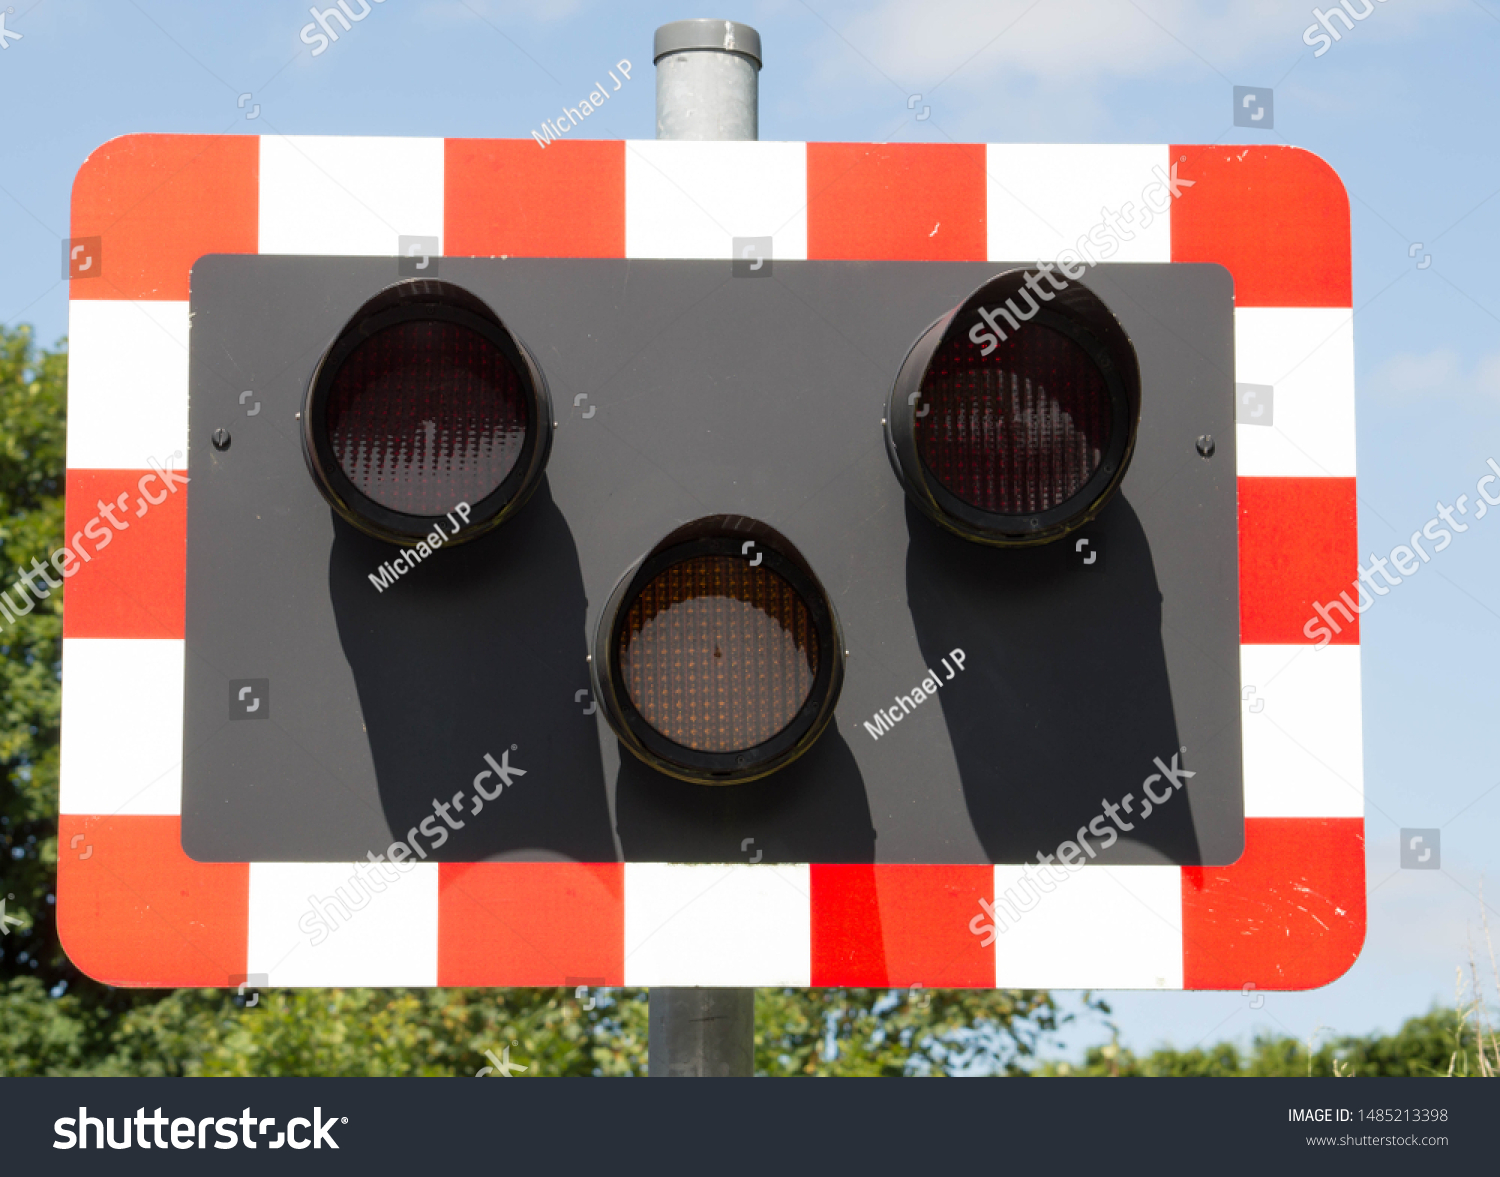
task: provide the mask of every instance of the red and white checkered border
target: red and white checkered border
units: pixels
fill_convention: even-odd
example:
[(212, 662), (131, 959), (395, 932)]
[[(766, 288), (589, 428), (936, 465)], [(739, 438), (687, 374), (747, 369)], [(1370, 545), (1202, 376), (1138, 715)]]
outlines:
[(267, 974), (269, 985), (886, 985), (1135, 988), (1305, 988), (1329, 982), (1353, 965), (1365, 932), (1358, 626), (1318, 651), (1300, 629), (1312, 599), (1330, 600), (1354, 575), (1354, 397), (1347, 198), (1325, 163), (1297, 149), (1142, 145), (904, 145), (576, 141), (552, 145), (492, 140), (140, 135), (108, 142), (81, 167), (73, 192), (73, 237), (102, 239), (102, 275), (71, 282), (68, 462), (68, 534), (170, 454), (187, 452), (188, 268), (203, 253), (395, 255), (398, 234), (438, 236), (447, 255), (728, 258), (732, 236), (773, 236), (775, 256), (966, 260), (1051, 258), (1176, 168), (1183, 194), (1109, 261), (1220, 261), (1236, 276), (1236, 380), (1275, 386), (1275, 428), (1238, 426), (1243, 686), (1263, 708), (1245, 714), (1246, 855), (1231, 868), (1087, 867), (986, 949), (967, 928), (979, 904), (1013, 884), (1018, 867), (665, 864), (418, 864), (373, 897), (367, 910), (315, 947), (298, 922), (311, 896), (331, 895), (356, 869), (346, 864), (198, 864), (180, 850), (186, 489), (116, 536), (117, 549), (71, 578), (65, 616), (58, 923), (66, 950), (84, 971), (115, 985), (224, 985), (245, 974)]

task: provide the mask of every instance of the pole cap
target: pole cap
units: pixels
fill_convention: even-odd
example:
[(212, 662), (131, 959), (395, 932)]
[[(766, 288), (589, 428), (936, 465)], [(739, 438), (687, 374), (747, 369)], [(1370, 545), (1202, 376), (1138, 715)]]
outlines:
[(754, 28), (739, 22), (709, 19), (692, 19), (673, 22), (659, 27), (655, 33), (654, 41), (653, 64), (658, 63), (662, 57), (678, 52), (703, 50), (733, 53), (751, 59), (758, 71), (762, 66), (760, 34)]

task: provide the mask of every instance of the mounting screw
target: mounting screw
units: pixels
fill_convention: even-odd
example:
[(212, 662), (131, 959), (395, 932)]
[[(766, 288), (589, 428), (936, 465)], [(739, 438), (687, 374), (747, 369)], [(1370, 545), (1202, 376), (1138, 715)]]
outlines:
[(1209, 434), (1205, 434), (1198, 437), (1196, 441), (1196, 448), (1198, 453), (1205, 459), (1212, 457), (1215, 452), (1216, 446), (1213, 436)]
[(211, 439), (213, 446), (218, 450), (223, 451), (229, 448), (231, 439), (228, 431), (222, 428), (218, 428), (212, 434)]

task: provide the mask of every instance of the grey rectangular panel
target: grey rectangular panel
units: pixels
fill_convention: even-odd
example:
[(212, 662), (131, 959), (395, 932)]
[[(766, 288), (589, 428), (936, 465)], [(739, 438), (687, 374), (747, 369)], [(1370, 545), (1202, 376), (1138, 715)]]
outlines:
[[(480, 540), (443, 550), (381, 593), (367, 579), (396, 550), (337, 521), (304, 467), (297, 417), (319, 357), (363, 301), (397, 278), (395, 258), (207, 256), (193, 268), (183, 845), (199, 861), (353, 861), (403, 838), (504, 752), (527, 774), (432, 853), (439, 860), (749, 861), (928, 863), (1021, 862), (1050, 851), (1128, 793), (1141, 814), (1144, 780), (1175, 754), (1197, 775), (1099, 857), (1108, 863), (1232, 863), (1243, 849), (1231, 278), (1214, 265), (1099, 265), (1084, 280), (1114, 311), (1137, 349), (1144, 384), (1136, 455), (1116, 500), (1079, 535), (1038, 550), (985, 549), (943, 533), (907, 504), (885, 453), (880, 419), (896, 371), (918, 334), (1006, 264), (778, 261), (771, 277), (734, 278), (728, 262), (442, 258), (440, 275), (483, 298), (539, 359), (551, 387), (558, 427), (545, 483), (519, 515)], [(756, 516), (790, 537), (817, 572), (839, 611), (850, 655), (835, 724), (808, 754), (778, 775), (745, 785), (707, 789), (663, 777), (624, 754), (590, 702), (585, 648), (599, 609), (622, 571), (679, 523), (715, 512)], [(959, 646), (967, 669), (877, 740), (863, 725)], [(268, 692), (264, 722), (250, 722), (230, 684), (255, 682)], [(1203, 433), (1217, 441), (1212, 459), (1194, 449)], [(223, 452), (208, 442), (219, 427), (231, 435)]]

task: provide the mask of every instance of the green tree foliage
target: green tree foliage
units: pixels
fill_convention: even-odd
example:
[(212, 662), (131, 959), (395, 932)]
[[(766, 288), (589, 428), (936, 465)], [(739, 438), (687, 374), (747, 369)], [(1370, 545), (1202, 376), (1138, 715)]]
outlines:
[[(5, 783), (0, 805), (0, 897), (6, 899), (6, 914), (22, 921), (0, 939), (0, 984), (18, 976), (35, 978), (50, 987), (71, 974), (56, 938), (52, 888), (55, 874), (61, 655), (61, 597), (57, 591), (11, 625), (0, 615), (0, 775)], [(18, 568), (29, 568), (33, 559), (47, 560), (63, 532), (64, 417), (65, 354), (36, 349), (27, 326), (13, 331), (0, 328), (0, 589), (11, 590)]]
[(1164, 1048), (1139, 1056), (1112, 1043), (1089, 1049), (1082, 1067), (1055, 1062), (1044, 1064), (1039, 1073), (1052, 1076), (1068, 1075), (1170, 1077), (1203, 1076), (1257, 1077), (1274, 1076), (1429, 1077), (1453, 1074), (1460, 1077), (1478, 1076), (1482, 1070), (1477, 1061), (1480, 1046), (1474, 1023), (1464, 1013), (1435, 1007), (1429, 1013), (1407, 1019), (1395, 1034), (1335, 1038), (1315, 1045), (1310, 1055), (1308, 1044), (1289, 1036), (1257, 1035), (1245, 1052), (1231, 1042), (1187, 1050)]
[(467, 1076), (488, 1065), (487, 1051), (527, 1068), (517, 1075), (628, 1075), (644, 1073), (647, 1016), (643, 993), (592, 994), (593, 1011), (566, 989), (292, 990), (259, 993), (251, 1007), (220, 990), (190, 989), (159, 993), (109, 1018), (99, 1018), (75, 992), (53, 1000), (37, 986), (20, 986), (0, 1000), (0, 1073), (177, 1076)]
[[(469, 1076), (490, 1064), (487, 1052), (527, 1068), (517, 1076), (640, 1076), (647, 1073), (647, 996), (644, 990), (590, 990), (581, 1001), (573, 991), (553, 989), (303, 990), (261, 992), (252, 1008), (218, 990), (159, 992), (120, 1012), (101, 1010), (88, 999), (90, 981), (55, 999), (27, 978), (0, 999), (0, 1073), (180, 1076)], [(760, 990), (757, 995), (757, 1072), (764, 1075), (934, 1075), (965, 1072), (1022, 1074), (1017, 1061), (1030, 1053), (1037, 1037), (1061, 1022), (1045, 993), (935, 991), (914, 1000), (904, 990)]]
[[(1025, 1074), (1024, 1063), (1031, 1059), (1042, 1036), (1060, 1030), (1072, 1016), (1060, 1013), (1048, 992), (1031, 990), (928, 990), (840, 989), (818, 990), (758, 990), (756, 1006), (756, 1071), (762, 1075), (929, 1076), (961, 1074)], [(1108, 1007), (1093, 1001), (1092, 1008), (1108, 1013)]]

